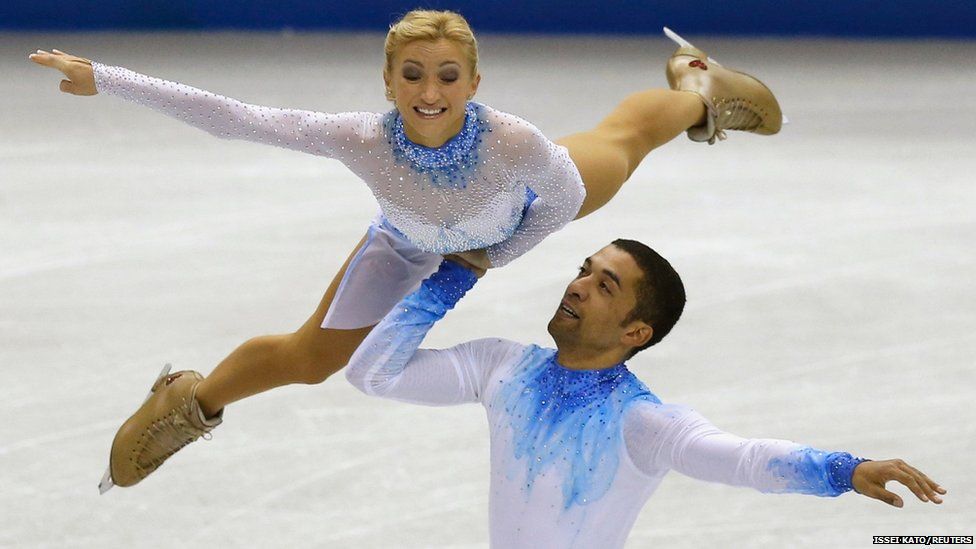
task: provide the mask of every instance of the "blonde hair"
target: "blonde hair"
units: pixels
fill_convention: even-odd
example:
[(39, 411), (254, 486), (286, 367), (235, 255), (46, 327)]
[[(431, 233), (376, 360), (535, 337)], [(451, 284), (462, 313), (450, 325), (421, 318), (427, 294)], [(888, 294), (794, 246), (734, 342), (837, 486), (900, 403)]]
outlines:
[(398, 21), (391, 26), (385, 41), (386, 71), (391, 74), (394, 55), (402, 46), (412, 41), (421, 40), (436, 41), (442, 39), (451, 40), (460, 46), (471, 68), (471, 77), (477, 74), (478, 53), (477, 42), (471, 29), (464, 17), (457, 13), (450, 11), (414, 10), (407, 13)]

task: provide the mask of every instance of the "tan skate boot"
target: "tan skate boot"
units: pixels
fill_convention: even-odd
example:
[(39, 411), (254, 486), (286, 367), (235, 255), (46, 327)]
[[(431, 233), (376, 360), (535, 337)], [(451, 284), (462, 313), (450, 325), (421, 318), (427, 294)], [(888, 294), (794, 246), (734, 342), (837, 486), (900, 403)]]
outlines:
[(747, 74), (725, 68), (666, 27), (664, 32), (680, 46), (668, 61), (666, 73), (670, 87), (675, 90), (694, 92), (702, 98), (707, 109), (706, 124), (688, 129), (687, 133), (690, 139), (711, 144), (726, 138), (725, 130), (737, 130), (769, 135), (779, 132), (783, 123), (783, 114), (773, 93), (759, 80)]
[(205, 435), (222, 422), (222, 412), (212, 419), (205, 418), (195, 397), (197, 385), (204, 379), (198, 372), (182, 371), (168, 375), (168, 365), (152, 387), (149, 397), (137, 411), (121, 426), (114, 439), (110, 455), (110, 464), (99, 490), (104, 493), (113, 485), (125, 487), (135, 485), (158, 468), (168, 458), (183, 447)]

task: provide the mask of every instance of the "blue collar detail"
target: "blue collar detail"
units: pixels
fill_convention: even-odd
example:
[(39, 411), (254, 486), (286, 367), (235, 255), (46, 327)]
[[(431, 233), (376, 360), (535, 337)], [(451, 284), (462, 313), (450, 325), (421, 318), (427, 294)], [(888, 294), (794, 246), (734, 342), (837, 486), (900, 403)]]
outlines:
[(439, 148), (430, 148), (411, 142), (405, 133), (402, 116), (395, 110), (391, 112), (387, 127), (387, 134), (396, 161), (407, 162), (417, 173), (430, 174), (431, 182), (437, 187), (465, 188), (471, 172), (478, 162), (478, 147), (481, 141), (480, 135), (489, 130), (486, 122), (479, 115), (483, 107), (478, 103), (468, 102), (465, 108), (465, 118), (461, 131)]
[(563, 480), (563, 503), (566, 510), (575, 505), (585, 505), (602, 497), (611, 485), (619, 464), (619, 451), (622, 445), (621, 419), (627, 406), (636, 400), (660, 401), (622, 364), (599, 370), (572, 370), (557, 364), (554, 350), (532, 346), (528, 348), (515, 369), (513, 379), (506, 382), (495, 404), (503, 406), (514, 435), (513, 443), (516, 459), (526, 465), (526, 489), (531, 490), (535, 478), (548, 469), (555, 469)]

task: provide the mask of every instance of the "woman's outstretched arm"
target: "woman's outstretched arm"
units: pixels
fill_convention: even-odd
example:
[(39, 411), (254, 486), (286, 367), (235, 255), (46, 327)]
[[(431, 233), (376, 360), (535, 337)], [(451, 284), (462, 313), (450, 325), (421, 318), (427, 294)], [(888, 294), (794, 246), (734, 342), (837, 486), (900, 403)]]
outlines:
[(248, 140), (323, 156), (340, 158), (355, 151), (363, 143), (371, 117), (379, 116), (373, 113), (344, 113), (332, 114), (293, 109), (285, 109), (253, 105), (182, 84), (140, 74), (124, 68), (105, 65), (58, 51), (48, 52), (39, 50), (28, 58), (35, 63), (58, 70), (65, 76), (60, 85), (61, 91), (77, 95), (92, 95), (106, 93), (152, 108), (220, 138)]

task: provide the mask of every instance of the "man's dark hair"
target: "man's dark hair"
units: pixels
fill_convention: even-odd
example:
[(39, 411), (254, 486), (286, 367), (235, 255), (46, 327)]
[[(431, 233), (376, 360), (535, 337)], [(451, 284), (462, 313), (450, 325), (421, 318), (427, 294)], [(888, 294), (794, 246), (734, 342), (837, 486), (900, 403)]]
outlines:
[(632, 349), (627, 359), (662, 340), (671, 330), (681, 316), (686, 300), (685, 290), (680, 277), (668, 261), (652, 249), (641, 242), (624, 239), (617, 239), (611, 244), (631, 255), (644, 275), (637, 283), (635, 306), (622, 324), (626, 324), (635, 320), (643, 321), (652, 327), (653, 334), (650, 340), (642, 346)]

